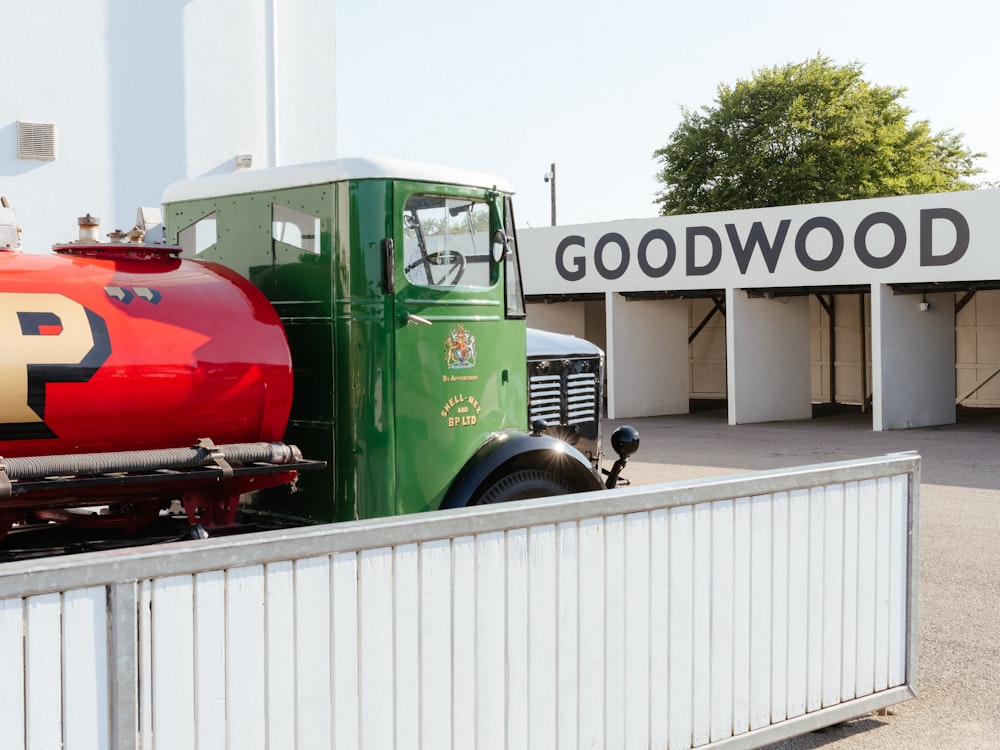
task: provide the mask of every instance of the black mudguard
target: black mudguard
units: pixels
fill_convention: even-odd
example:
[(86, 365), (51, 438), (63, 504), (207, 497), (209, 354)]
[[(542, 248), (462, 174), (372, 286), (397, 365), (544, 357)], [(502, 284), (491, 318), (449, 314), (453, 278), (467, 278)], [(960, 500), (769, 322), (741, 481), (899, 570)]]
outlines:
[(604, 484), (593, 469), (589, 460), (579, 451), (563, 441), (548, 435), (528, 434), (518, 430), (507, 430), (493, 434), (462, 468), (449, 488), (440, 506), (441, 509), (464, 507), (485, 487), (502, 475), (518, 469), (533, 468), (548, 471), (564, 479), (575, 493), (604, 489)]

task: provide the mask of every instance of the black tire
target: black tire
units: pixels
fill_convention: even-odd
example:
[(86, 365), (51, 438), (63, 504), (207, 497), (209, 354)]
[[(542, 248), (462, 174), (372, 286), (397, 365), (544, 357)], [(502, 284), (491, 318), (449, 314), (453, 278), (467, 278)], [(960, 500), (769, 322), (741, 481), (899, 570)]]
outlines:
[(521, 469), (505, 475), (493, 482), (469, 504), (476, 505), (499, 503), (532, 498), (560, 495), (573, 492), (566, 480), (550, 472), (537, 469)]

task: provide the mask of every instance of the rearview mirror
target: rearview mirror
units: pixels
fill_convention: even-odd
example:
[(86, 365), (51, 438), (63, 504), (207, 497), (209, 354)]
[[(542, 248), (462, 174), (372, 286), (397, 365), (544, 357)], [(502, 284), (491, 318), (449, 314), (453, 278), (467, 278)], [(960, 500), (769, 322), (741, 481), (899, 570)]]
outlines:
[(491, 249), (492, 260), (497, 263), (504, 259), (507, 250), (507, 239), (506, 235), (502, 229), (497, 229), (492, 236)]

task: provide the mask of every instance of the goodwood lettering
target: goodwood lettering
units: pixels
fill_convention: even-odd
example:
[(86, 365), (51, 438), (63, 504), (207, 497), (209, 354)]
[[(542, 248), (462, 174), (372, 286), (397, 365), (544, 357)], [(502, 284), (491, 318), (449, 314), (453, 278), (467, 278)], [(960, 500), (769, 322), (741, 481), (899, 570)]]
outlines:
[[(821, 272), (832, 269), (843, 259), (845, 252), (852, 252), (863, 265), (872, 269), (887, 269), (899, 262), (907, 249), (909, 240), (903, 221), (892, 212), (878, 211), (866, 216), (854, 226), (845, 227), (828, 216), (815, 216), (794, 227), (791, 218), (767, 224), (756, 220), (743, 236), (735, 224), (724, 224), (725, 234), (710, 226), (690, 226), (685, 228), (683, 240), (683, 273), (690, 277), (710, 275), (720, 267), (724, 252), (730, 252), (741, 274), (746, 274), (755, 253), (761, 257), (769, 273), (774, 274), (782, 255), (793, 254), (797, 264), (808, 271)], [(650, 278), (661, 278), (672, 272), (678, 264), (678, 242), (667, 229), (655, 228), (646, 232), (633, 247), (623, 234), (609, 231), (597, 240), (592, 255), (588, 255), (585, 237), (570, 234), (558, 243), (555, 258), (557, 272), (566, 281), (579, 281), (587, 276), (589, 259), (602, 279), (617, 280), (629, 270), (634, 260), (642, 274)], [(920, 267), (949, 266), (961, 259), (968, 249), (970, 240), (969, 222), (960, 211), (942, 207), (919, 211), (918, 243)], [(954, 236), (954, 245), (943, 250), (934, 243), (935, 230), (939, 232), (948, 224)]]

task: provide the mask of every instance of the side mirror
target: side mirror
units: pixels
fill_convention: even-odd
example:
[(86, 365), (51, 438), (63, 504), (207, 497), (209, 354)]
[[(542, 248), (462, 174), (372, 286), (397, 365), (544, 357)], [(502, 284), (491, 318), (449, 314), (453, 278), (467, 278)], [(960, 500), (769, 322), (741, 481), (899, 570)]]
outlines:
[(494, 262), (499, 263), (505, 257), (508, 247), (508, 241), (505, 232), (501, 229), (497, 229), (493, 234), (491, 242), (491, 255)]

